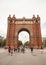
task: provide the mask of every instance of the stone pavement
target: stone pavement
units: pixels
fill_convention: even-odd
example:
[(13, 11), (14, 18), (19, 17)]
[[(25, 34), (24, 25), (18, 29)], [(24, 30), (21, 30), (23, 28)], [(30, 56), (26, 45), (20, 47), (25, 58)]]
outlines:
[(4, 48), (0, 48), (0, 53), (6, 52), (6, 50)]
[(2, 49), (5, 51), (0, 50), (0, 65), (46, 65), (46, 49), (41, 50), (37, 49), (34, 49), (33, 53), (32, 55), (30, 49), (26, 49), (25, 53), (20, 53), (22, 52), (19, 53), (17, 52), (12, 55), (12, 56), (8, 54), (7, 50)]

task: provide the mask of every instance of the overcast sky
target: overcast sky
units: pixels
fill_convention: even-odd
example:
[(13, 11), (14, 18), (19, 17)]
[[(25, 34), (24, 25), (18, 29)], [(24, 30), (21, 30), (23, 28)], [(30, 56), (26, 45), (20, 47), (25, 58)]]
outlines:
[(30, 41), (29, 37), (29, 33), (25, 31), (21, 31), (18, 36), (18, 40), (21, 40), (23, 44), (28, 41)]
[(9, 15), (10, 13), (12, 17), (14, 13), (16, 17), (16, 18), (20, 18), (24, 16), (27, 18), (32, 18), (32, 17), (34, 13), (36, 17), (38, 13), (41, 19), (41, 29), (42, 37), (46, 37), (46, 0), (0, 0), (0, 35), (6, 37), (7, 31), (7, 18)]

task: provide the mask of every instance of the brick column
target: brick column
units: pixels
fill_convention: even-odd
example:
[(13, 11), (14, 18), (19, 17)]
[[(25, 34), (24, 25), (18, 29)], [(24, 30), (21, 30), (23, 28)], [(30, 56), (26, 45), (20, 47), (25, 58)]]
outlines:
[(40, 18), (38, 14), (37, 16), (37, 21), (36, 19), (37, 27), (37, 42), (38, 48), (41, 48), (42, 44), (41, 32), (40, 25)]
[(37, 48), (37, 44), (36, 33), (36, 27), (37, 29), (36, 24), (36, 18), (34, 14), (32, 20), (33, 20), (32, 31), (33, 32), (32, 41), (33, 45), (32, 43), (33, 47), (33, 48)]
[(8, 20), (8, 25), (7, 32), (6, 43), (6, 47), (7, 49), (10, 45), (10, 35), (11, 23), (11, 15), (9, 15)]
[(14, 48), (15, 42), (15, 15), (13, 15), (11, 24), (11, 28), (10, 33), (11, 31), (11, 48)]

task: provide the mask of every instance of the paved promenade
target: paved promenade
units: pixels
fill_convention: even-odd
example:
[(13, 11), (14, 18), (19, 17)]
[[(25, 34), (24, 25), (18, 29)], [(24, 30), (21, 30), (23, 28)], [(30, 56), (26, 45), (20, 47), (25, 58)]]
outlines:
[(25, 52), (26, 53), (20, 53), (22, 52), (19, 53), (17, 52), (12, 55), (12, 56), (8, 54), (7, 50), (1, 49), (0, 50), (0, 65), (46, 65), (46, 49), (42, 50), (34, 49), (33, 53), (32, 55), (30, 49), (26, 49)]

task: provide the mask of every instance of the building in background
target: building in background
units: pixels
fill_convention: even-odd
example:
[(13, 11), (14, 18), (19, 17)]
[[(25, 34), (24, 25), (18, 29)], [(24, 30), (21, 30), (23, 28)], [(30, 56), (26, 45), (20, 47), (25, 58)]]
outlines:
[(46, 47), (46, 37), (43, 37), (42, 40), (43, 46)]

